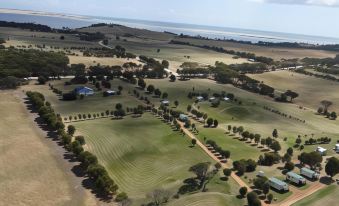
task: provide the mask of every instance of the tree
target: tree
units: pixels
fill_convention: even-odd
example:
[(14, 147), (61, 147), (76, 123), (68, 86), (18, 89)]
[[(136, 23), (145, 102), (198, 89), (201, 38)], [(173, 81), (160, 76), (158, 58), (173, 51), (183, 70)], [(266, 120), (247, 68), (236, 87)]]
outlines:
[(247, 187), (242, 187), (239, 189), (239, 193), (241, 197), (245, 197), (245, 195), (246, 195), (248, 190)]
[(165, 92), (162, 94), (162, 98), (164, 99), (167, 99), (168, 98), (168, 94), (169, 93)]
[(81, 145), (78, 141), (73, 141), (71, 144), (71, 149), (76, 156), (80, 156), (79, 155), (83, 150), (83, 149)]
[(176, 76), (172, 74), (173, 75), (169, 75), (171, 76), (169, 77), (171, 82), (175, 82), (176, 80)]
[(325, 167), (325, 171), (327, 175), (329, 175), (332, 179), (333, 177), (334, 176), (339, 173), (339, 159), (338, 159), (335, 157), (331, 157), (328, 161)]
[(272, 133), (272, 135), (275, 139), (276, 138), (278, 137), (278, 133), (277, 129), (274, 129)]
[(148, 85), (147, 90), (151, 95), (153, 93), (155, 89), (154, 85)]
[(300, 137), (299, 136), (296, 140), (296, 144), (299, 145), (303, 142), (302, 141)]
[(84, 136), (76, 136), (75, 139), (77, 141), (82, 145), (86, 144), (85, 143), (85, 139)]
[(38, 79), (39, 84), (43, 85), (47, 82), (47, 78), (43, 76), (39, 76)]
[(237, 129), (237, 131), (240, 135), (244, 130), (243, 126), (239, 126)]
[(167, 202), (168, 202), (168, 201), (170, 197), (170, 192), (166, 190), (162, 189), (155, 189), (155, 190), (148, 194), (148, 196), (151, 200), (152, 198), (152, 203), (157, 206), (161, 205)]
[(212, 127), (211, 126), (213, 123), (213, 119), (212, 118), (208, 118), (206, 124), (207, 122), (208, 127)]
[(230, 133), (231, 129), (232, 131), (232, 126), (230, 125), (229, 124), (227, 128), (229, 133)]
[(272, 149), (276, 152), (280, 151), (281, 149), (280, 143), (277, 141), (273, 141), (273, 142), (270, 147)]
[(273, 194), (270, 193), (267, 195), (267, 199), (269, 203), (271, 203), (273, 199)]
[(290, 147), (287, 149), (287, 153), (289, 156), (293, 156), (293, 149), (294, 148)]
[(257, 145), (260, 141), (261, 135), (259, 134), (255, 134), (254, 136), (254, 140)]
[(248, 193), (247, 196), (248, 206), (261, 206), (261, 204), (260, 200), (259, 200), (257, 195), (256, 193), (252, 191), (253, 192)]
[(145, 83), (144, 79), (140, 78), (138, 80), (138, 85), (141, 89), (145, 89), (146, 85), (146, 81)]
[(215, 128), (218, 127), (218, 120), (214, 119), (213, 124), (213, 125)]
[(295, 166), (294, 163), (289, 161), (290, 162), (286, 162), (284, 168), (285, 169), (289, 171), (295, 170), (294, 169)]
[(191, 167), (190, 167), (189, 171), (194, 173), (197, 177), (197, 178), (200, 182), (199, 186), (200, 186), (201, 189), (203, 187), (208, 175), (211, 163), (209, 162), (205, 162), (203, 163), (199, 163)]
[(321, 163), (323, 159), (320, 153), (315, 151), (314, 152), (306, 153), (305, 152), (301, 153), (298, 157), (298, 160), (303, 164), (307, 164), (312, 168), (313, 168), (317, 165)]
[(191, 112), (192, 108), (191, 104), (190, 106), (189, 104), (187, 107), (187, 112)]
[(192, 139), (191, 142), (193, 146), (195, 146), (197, 142), (197, 140), (196, 139)]
[(223, 170), (223, 174), (227, 177), (229, 177), (231, 175), (232, 171), (233, 170), (227, 168)]
[(69, 125), (67, 129), (68, 134), (72, 136), (74, 135), (76, 129), (75, 128), (73, 125)]
[(265, 196), (269, 193), (270, 189), (270, 186), (268, 182), (265, 182), (262, 189), (264, 194), (265, 194)]
[(174, 103), (177, 108), (179, 104), (179, 103), (176, 99), (174, 102)]
[(122, 104), (121, 103), (117, 103), (115, 107), (117, 110), (121, 110), (122, 108)]
[(327, 114), (328, 110), (328, 109), (332, 104), (332, 102), (327, 100), (323, 100), (322, 99), (321, 104), (323, 107), (324, 108), (323, 113), (326, 114)]
[(263, 190), (265, 183), (267, 183), (268, 180), (267, 177), (257, 177), (259, 178), (255, 178), (253, 181), (254, 186), (258, 189)]
[(158, 88), (154, 90), (154, 94), (159, 97), (160, 97), (162, 93)]
[(336, 112), (331, 112), (330, 117), (331, 120), (336, 120), (337, 118), (337, 116)]

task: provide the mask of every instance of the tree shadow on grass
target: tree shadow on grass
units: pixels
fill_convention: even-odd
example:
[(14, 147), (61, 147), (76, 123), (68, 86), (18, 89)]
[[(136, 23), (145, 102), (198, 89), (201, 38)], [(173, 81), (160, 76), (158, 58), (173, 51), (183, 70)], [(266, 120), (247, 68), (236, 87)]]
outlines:
[(321, 177), (319, 181), (321, 181), (319, 182), (326, 185), (330, 185), (335, 182), (333, 179), (327, 176), (322, 176), (324, 177)]
[(188, 178), (183, 181), (184, 185), (181, 186), (178, 191), (178, 194), (182, 194), (181, 195), (193, 192), (199, 190), (200, 187), (199, 186), (198, 180), (195, 178)]

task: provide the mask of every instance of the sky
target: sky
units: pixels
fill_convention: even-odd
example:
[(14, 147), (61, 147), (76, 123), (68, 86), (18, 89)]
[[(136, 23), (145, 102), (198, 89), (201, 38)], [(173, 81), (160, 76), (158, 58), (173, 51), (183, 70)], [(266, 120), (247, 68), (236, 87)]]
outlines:
[(195, 24), (261, 30), (303, 34), (335, 37), (339, 37), (339, 0), (1, 0), (1, 8), (32, 10), (85, 15), (113, 17), (148, 20)]

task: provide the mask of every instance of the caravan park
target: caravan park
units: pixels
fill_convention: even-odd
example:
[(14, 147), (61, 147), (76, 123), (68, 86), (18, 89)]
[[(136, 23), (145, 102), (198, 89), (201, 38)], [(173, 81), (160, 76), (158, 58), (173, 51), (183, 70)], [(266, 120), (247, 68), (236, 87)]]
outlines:
[[(162, 205), (205, 206), (242, 205), (257, 206), (313, 206), (336, 205), (339, 193), (339, 126), (337, 116), (339, 105), (338, 97), (339, 81), (320, 72), (325, 68), (333, 68), (339, 66), (339, 56), (336, 51), (319, 48), (297, 48), (256, 45), (242, 42), (207, 39), (186, 35), (178, 35), (168, 32), (159, 32), (113, 24), (102, 23), (67, 31), (54, 29), (34, 24), (14, 24), (4, 22), (0, 26), (0, 106), (1, 121), (0, 138), (1, 146), (0, 197), (2, 205), (85, 205), (158, 206)], [(5, 178), (8, 173), (12, 178)], [(220, 48), (214, 45), (220, 43)]]

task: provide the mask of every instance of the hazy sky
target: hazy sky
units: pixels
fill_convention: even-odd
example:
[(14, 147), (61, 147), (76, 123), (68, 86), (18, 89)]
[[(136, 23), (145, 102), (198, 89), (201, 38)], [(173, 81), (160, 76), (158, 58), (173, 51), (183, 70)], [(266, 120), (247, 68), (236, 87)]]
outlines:
[(241, 28), (306, 34), (339, 37), (339, 0), (1, 0), (0, 7), (5, 8), (23, 9), (89, 15), (128, 18), (161, 21), (187, 23)]

